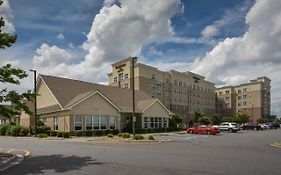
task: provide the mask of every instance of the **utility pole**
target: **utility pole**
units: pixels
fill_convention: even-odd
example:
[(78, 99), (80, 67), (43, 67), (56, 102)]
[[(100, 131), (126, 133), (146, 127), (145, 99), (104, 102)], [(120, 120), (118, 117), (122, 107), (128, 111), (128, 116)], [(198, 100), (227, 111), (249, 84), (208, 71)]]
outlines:
[(135, 112), (135, 89), (134, 74), (134, 70), (135, 62), (137, 61), (137, 57), (132, 57), (132, 92), (133, 102), (133, 106), (132, 119), (133, 135), (135, 138), (135, 123), (136, 119)]
[(35, 96), (34, 103), (34, 126), (35, 136), (37, 136), (37, 88), (36, 86), (37, 82), (36, 77), (37, 79), (36, 70), (34, 69), (29, 71), (33, 72), (34, 76), (33, 79), (34, 77), (34, 92)]

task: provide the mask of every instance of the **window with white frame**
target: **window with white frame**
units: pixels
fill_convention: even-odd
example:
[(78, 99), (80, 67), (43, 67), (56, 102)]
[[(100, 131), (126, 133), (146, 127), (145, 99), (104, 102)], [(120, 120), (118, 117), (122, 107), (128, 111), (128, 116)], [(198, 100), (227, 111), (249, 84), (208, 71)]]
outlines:
[(149, 125), (147, 124), (149, 124), (148, 117), (144, 117), (144, 128), (148, 128)]
[(75, 115), (74, 118), (74, 129), (77, 130), (82, 130), (82, 116), (80, 115)]
[(160, 128), (164, 127), (162, 125), (162, 118), (160, 117), (159, 119), (158, 117), (159, 127)]
[(150, 128), (154, 128), (154, 118), (152, 116), (150, 119)]
[(116, 117), (112, 116), (110, 116), (109, 119), (109, 129), (116, 129)]
[(99, 130), (99, 116), (92, 116), (93, 128), (95, 130)]
[(114, 77), (114, 82), (117, 82), (117, 77)]
[(158, 120), (157, 116), (155, 119), (154, 117), (154, 123), (155, 121), (154, 127), (157, 128), (159, 127)]
[(46, 126), (47, 124), (47, 117), (43, 117), (42, 120), (42, 121)]
[(128, 74), (126, 73), (125, 75), (125, 79), (128, 79)]
[(99, 119), (100, 129), (106, 129), (106, 117), (104, 116), (99, 116)]
[(169, 119), (165, 118), (163, 120), (163, 127), (166, 128), (168, 127), (168, 120)]
[(58, 130), (58, 118), (59, 117), (55, 116), (53, 118), (53, 130)]
[(86, 116), (85, 117), (85, 126), (86, 130), (93, 130), (93, 117), (94, 116), (88, 115)]

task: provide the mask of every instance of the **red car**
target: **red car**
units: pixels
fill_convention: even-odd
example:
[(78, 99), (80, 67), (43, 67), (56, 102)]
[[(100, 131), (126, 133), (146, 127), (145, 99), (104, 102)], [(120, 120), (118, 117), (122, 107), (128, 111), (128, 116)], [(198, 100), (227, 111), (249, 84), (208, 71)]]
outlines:
[(211, 135), (215, 135), (221, 132), (220, 131), (220, 130), (216, 128), (207, 126), (205, 125), (200, 125), (200, 126), (189, 128), (187, 129), (187, 133), (192, 134), (204, 134)]

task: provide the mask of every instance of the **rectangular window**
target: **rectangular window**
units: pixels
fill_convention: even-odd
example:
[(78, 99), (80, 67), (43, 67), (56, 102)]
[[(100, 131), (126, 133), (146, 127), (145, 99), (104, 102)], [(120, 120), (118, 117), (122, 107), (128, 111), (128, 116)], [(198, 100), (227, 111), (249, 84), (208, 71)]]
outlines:
[(99, 130), (99, 117), (97, 116), (93, 116), (93, 126), (94, 130)]
[(226, 94), (229, 94), (230, 91), (228, 90), (227, 89)]
[(150, 128), (154, 128), (154, 118), (150, 118)]
[(85, 116), (85, 126), (86, 130), (93, 130), (93, 116)]
[(247, 88), (243, 88), (243, 92), (247, 92)]
[(157, 128), (159, 127), (158, 118), (154, 118), (154, 123), (155, 121), (154, 127)]
[(247, 99), (247, 95), (243, 95), (243, 99)]
[(125, 79), (128, 79), (128, 74), (125, 74)]
[(177, 85), (178, 84), (176, 79), (175, 81), (174, 79), (174, 84)]
[(43, 117), (42, 120), (42, 121), (46, 126), (47, 124), (47, 117)]
[(156, 80), (154, 79), (156, 79), (155, 76), (156, 78), (155, 74), (152, 74), (152, 79)]
[(158, 118), (159, 126), (159, 128), (162, 128), (163, 127), (162, 122), (162, 118)]
[(179, 86), (182, 86), (182, 81), (179, 81)]
[(125, 88), (128, 89), (128, 83), (125, 83)]
[(163, 123), (163, 127), (166, 128), (168, 127), (168, 124), (167, 120), (168, 122), (167, 118), (164, 118)]
[(119, 79), (120, 81), (123, 80), (123, 73), (119, 74)]
[(243, 105), (247, 105), (247, 102), (243, 102)]
[(114, 77), (114, 82), (117, 82), (117, 77)]
[(106, 129), (106, 117), (104, 116), (99, 116), (99, 119), (100, 129)]
[(75, 115), (74, 118), (74, 129), (77, 130), (82, 130), (82, 116), (80, 115)]
[(116, 117), (112, 116), (110, 116), (109, 119), (109, 128), (112, 129), (116, 129)]
[(59, 117), (55, 116), (53, 118), (53, 130), (58, 130), (58, 118)]
[(225, 100), (229, 100), (230, 98), (231, 97), (226, 97)]
[(166, 83), (169, 83), (169, 79), (166, 79)]
[(149, 124), (148, 120), (148, 117), (144, 117), (144, 128), (148, 128), (148, 122)]

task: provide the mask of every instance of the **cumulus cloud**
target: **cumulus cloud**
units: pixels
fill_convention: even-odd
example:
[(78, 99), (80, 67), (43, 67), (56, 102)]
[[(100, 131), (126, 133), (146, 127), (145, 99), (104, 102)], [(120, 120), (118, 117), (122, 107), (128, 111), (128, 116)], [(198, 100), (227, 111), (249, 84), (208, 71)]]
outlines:
[(6, 0), (2, 2), (4, 3), (0, 6), (0, 16), (4, 18), (5, 22), (5, 26), (1, 28), (2, 31), (7, 33), (11, 33), (15, 32), (15, 28), (12, 22), (11, 21), (13, 17), (11, 8), (10, 7), (9, 2), (10, 1)]
[(217, 35), (218, 33), (218, 28), (217, 27), (213, 25), (208, 25), (210, 26), (207, 26), (202, 30), (201, 35), (205, 38), (209, 38)]
[[(150, 43), (157, 42), (161, 42), (169, 39), (175, 35), (171, 23), (171, 18), (182, 10), (183, 6), (180, 0), (169, 0), (157, 1), (145, 0), (141, 1), (137, 0), (122, 0), (120, 1), (108, 0), (104, 2), (105, 5), (95, 17), (90, 31), (87, 35), (87, 40), (82, 45), (82, 47), (87, 53), (85, 57), (81, 62), (74, 64), (70, 64), (62, 63), (66, 60), (61, 60), (62, 55), (58, 55), (59, 52), (66, 56), (70, 56), (56, 46), (51, 47), (45, 44), (40, 47), (36, 52), (37, 53), (34, 57), (34, 61), (35, 66), (52, 65), (49, 70), (54, 69), (54, 72), (60, 72), (57, 70), (63, 70), (59, 74), (87, 80), (103, 81), (107, 79), (106, 75), (111, 69), (110, 64), (115, 61), (131, 56), (139, 56), (142, 48)], [(52, 58), (54, 53), (58, 53)]]
[[(280, 23), (281, 15), (281, 1), (267, 0), (257, 0), (246, 16), (246, 23), (249, 27), (242, 37), (227, 38), (223, 41), (218, 43), (215, 47), (202, 58), (197, 58), (192, 66), (192, 70), (197, 73), (205, 75), (209, 79), (221, 84), (225, 84), (240, 83), (245, 81), (245, 77), (250, 78), (248, 77), (254, 78), (257, 76), (261, 76), (265, 75), (274, 80), (272, 83), (273, 87), (280, 87), (281, 83), (277, 75), (281, 75), (281, 21)], [(273, 88), (273, 100), (280, 97), (280, 93)]]
[(63, 34), (61, 33), (57, 35), (56, 38), (60, 40), (63, 40), (65, 38)]

